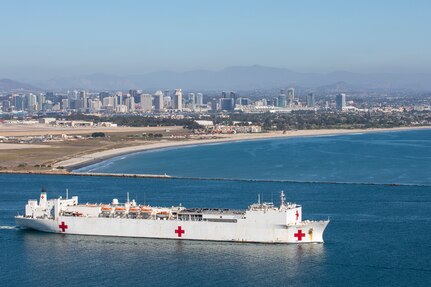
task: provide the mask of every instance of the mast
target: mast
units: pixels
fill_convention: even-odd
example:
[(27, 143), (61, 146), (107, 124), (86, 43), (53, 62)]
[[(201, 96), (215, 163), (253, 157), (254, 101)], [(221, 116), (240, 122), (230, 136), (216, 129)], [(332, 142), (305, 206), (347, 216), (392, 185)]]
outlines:
[(280, 207), (284, 207), (285, 205), (285, 195), (283, 189), (280, 193)]

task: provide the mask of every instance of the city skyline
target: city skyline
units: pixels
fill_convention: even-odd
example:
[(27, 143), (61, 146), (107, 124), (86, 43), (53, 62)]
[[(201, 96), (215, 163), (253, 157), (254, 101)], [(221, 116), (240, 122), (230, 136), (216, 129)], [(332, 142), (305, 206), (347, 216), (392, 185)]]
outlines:
[(5, 28), (0, 53), (1, 57), (0, 78), (44, 80), (51, 77), (101, 73), (121, 75), (140, 74), (168, 70), (176, 72), (195, 70), (218, 70), (231, 66), (247, 66), (256, 64), (290, 69), (300, 72), (312, 72), (325, 73), (340, 70), (364, 73), (385, 72), (408, 73), (430, 73), (431, 55), (431, 41), (427, 35), (431, 25), (427, 19), (426, 12), (430, 10), (431, 4), (426, 1), (415, 1), (415, 5), (400, 1), (393, 1), (389, 4), (366, 1), (355, 3), (346, 3), (342, 1), (296, 3), (292, 1), (275, 1), (270, 3), (237, 1), (233, 3), (220, 1), (207, 3), (189, 1), (178, 3), (171, 1), (148, 3), (133, 1), (118, 3), (107, 1), (60, 3), (53, 1), (2, 2), (0, 6), (3, 13), (0, 22)]

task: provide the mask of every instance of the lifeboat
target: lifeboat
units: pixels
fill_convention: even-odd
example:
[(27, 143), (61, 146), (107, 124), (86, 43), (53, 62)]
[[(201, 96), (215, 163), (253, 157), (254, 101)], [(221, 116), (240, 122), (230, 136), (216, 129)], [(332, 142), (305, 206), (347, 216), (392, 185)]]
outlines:
[(168, 218), (170, 214), (170, 212), (168, 211), (159, 211), (161, 212), (157, 212), (156, 217), (162, 219)]
[(137, 207), (130, 207), (129, 209), (129, 213), (138, 213), (139, 212), (139, 208)]
[(152, 213), (152, 208), (148, 206), (142, 206), (140, 209), (142, 213)]
[(112, 209), (112, 207), (107, 205), (103, 206), (101, 208), (102, 213), (103, 212), (110, 212)]
[(125, 212), (126, 210), (126, 208), (121, 206), (119, 206), (115, 208), (115, 211), (118, 212)]

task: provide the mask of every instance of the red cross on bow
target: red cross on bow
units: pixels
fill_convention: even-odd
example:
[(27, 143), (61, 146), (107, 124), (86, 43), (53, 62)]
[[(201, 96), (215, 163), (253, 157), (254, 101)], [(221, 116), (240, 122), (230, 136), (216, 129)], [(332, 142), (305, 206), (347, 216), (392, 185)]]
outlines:
[(183, 235), (185, 233), (185, 229), (184, 231), (181, 226), (178, 226), (178, 229), (174, 230), (176, 231), (174, 232), (178, 234), (178, 237), (182, 237), (182, 233)]
[(298, 232), (294, 234), (294, 237), (296, 237), (298, 241), (302, 241), (302, 237), (304, 237), (307, 235), (304, 233), (302, 233), (302, 230), (298, 230)]
[(65, 224), (63, 220), (59, 226), (60, 230), (61, 228), (61, 232), (65, 232), (65, 231), (68, 227), (69, 226)]

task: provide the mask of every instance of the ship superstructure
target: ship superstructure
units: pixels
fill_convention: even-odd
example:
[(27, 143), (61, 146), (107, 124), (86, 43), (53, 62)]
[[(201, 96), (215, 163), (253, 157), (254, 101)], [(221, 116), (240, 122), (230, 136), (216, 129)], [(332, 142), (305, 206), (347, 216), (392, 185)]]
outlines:
[(275, 207), (273, 203), (256, 203), (251, 205), (245, 210), (241, 210), (206, 208), (186, 208), (182, 206), (162, 207), (155, 207), (147, 205), (140, 205), (128, 199), (124, 204), (119, 203), (118, 199), (114, 199), (108, 204), (79, 204), (77, 196), (47, 200), (47, 194), (44, 190), (40, 195), (39, 201), (35, 200), (29, 200), (25, 207), (25, 214), (16, 216), (17, 224), (22, 227), (53, 233), (91, 235), (177, 239), (247, 242), (274, 243), (323, 243), (323, 233), (330, 220), (314, 221), (302, 220), (302, 207), (294, 203), (286, 203), (284, 193), (280, 193), (280, 205)]

